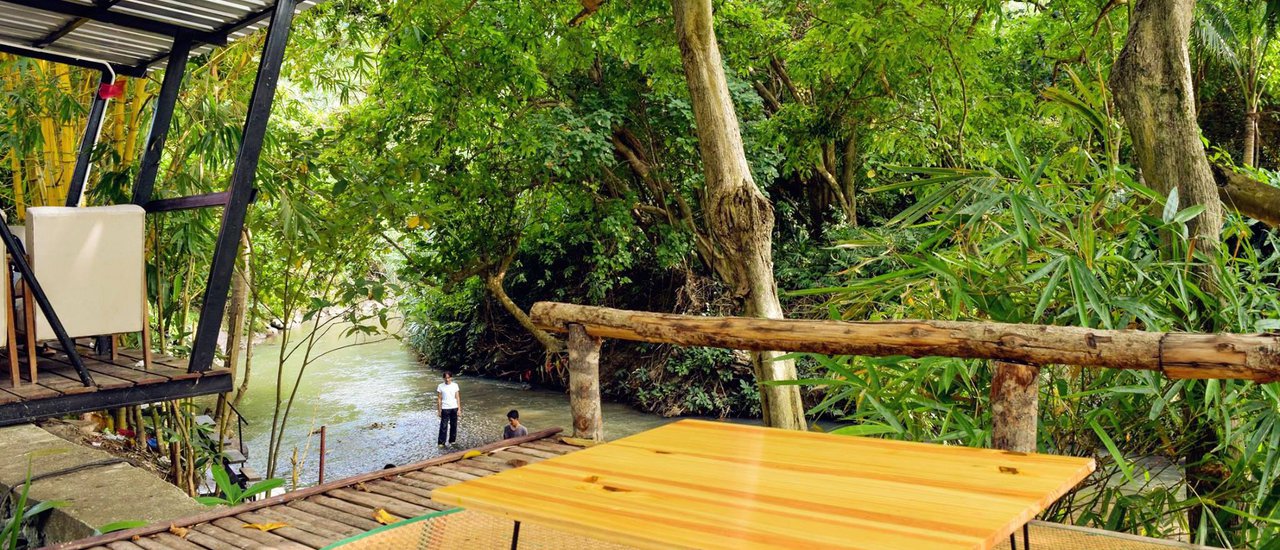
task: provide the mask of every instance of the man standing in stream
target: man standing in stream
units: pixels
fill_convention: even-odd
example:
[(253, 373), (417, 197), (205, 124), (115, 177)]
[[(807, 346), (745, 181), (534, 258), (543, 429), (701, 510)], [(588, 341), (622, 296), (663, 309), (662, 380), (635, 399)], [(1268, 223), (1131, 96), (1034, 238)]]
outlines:
[(438, 399), (437, 404), (437, 412), (440, 419), (440, 424), (438, 438), (438, 446), (442, 447), (447, 443), (451, 445), (456, 442), (458, 417), (460, 410), (460, 390), (458, 384), (453, 381), (453, 374), (446, 370), (443, 374), (444, 381), (437, 386)]

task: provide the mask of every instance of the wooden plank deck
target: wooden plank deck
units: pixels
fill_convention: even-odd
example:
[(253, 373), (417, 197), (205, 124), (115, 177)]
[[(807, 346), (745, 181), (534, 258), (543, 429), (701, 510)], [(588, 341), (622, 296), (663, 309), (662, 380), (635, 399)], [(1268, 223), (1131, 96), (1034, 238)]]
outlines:
[(0, 426), (16, 424), (60, 415), (157, 402), (229, 391), (232, 385), (229, 368), (218, 368), (202, 373), (188, 373), (185, 359), (154, 355), (151, 368), (147, 370), (140, 365), (141, 352), (136, 350), (122, 350), (114, 361), (109, 358), (96, 356), (93, 351), (86, 348), (78, 350), (95, 385), (84, 386), (66, 354), (57, 349), (38, 358), (38, 375), (35, 384), (30, 379), (25, 353), (18, 363), (23, 380), (16, 388), (5, 373), (0, 381)]
[[(554, 428), (396, 468), (377, 471), (300, 490), (234, 507), (214, 509), (204, 514), (49, 547), (60, 550), (75, 550), (89, 548), (171, 548), (223, 550), (229, 548), (320, 548), (344, 538), (381, 527), (374, 515), (381, 509), (398, 521), (448, 508), (432, 501), (430, 496), (433, 489), (520, 466), (578, 450), (553, 439), (562, 430)], [(285, 522), (290, 526), (265, 532), (243, 527), (249, 523)], [(187, 529), (185, 540), (172, 533), (171, 527)]]
[[(216, 550), (247, 548), (318, 549), (348, 537), (382, 527), (374, 517), (381, 509), (398, 521), (448, 508), (431, 500), (432, 490), (576, 451), (580, 448), (558, 441), (558, 427), (393, 469), (376, 471), (258, 501), (172, 521), (49, 547), (53, 550), (157, 549)], [(1032, 546), (1041, 550), (1199, 550), (1203, 547), (1098, 530), (1036, 521), (1030, 527)], [(246, 527), (249, 523), (283, 522), (289, 526), (265, 532)]]

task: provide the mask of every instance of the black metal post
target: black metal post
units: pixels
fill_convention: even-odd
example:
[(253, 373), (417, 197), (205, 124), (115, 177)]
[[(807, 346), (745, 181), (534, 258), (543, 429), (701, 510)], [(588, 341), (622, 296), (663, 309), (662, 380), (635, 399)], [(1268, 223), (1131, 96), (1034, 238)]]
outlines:
[(519, 543), (519, 535), (520, 531), (521, 523), (520, 521), (515, 521), (514, 524), (512, 537), (511, 542), (511, 550), (517, 550)]
[(184, 76), (192, 42), (186, 34), (179, 34), (173, 41), (160, 91), (156, 102), (151, 126), (146, 141), (138, 175), (134, 184), (131, 203), (138, 205), (143, 205), (150, 201), (177, 99), (179, 90)]
[[(18, 268), (34, 300), (46, 317), (65, 352), (76, 369), (80, 379), (85, 386), (92, 386), (94, 383), (75, 347), (75, 343), (68, 335), (35, 277), (32, 269), (26, 258), (25, 251), (10, 231), (8, 225), (0, 222), (0, 237), (12, 260)], [(28, 344), (34, 339), (34, 335), (28, 335)]]
[(218, 334), (221, 327), (233, 270), (248, 206), (251, 200), (255, 175), (262, 148), (295, 8), (295, 0), (278, 0), (273, 11), (256, 78), (243, 131), (241, 147), (233, 168), (230, 187), (231, 194), (223, 211), (223, 217), (212, 260), (189, 364), (189, 372), (210, 370), (215, 356)]
[[(66, 206), (71, 207), (78, 206), (88, 177), (91, 164), (92, 151), (98, 140), (108, 99), (102, 96), (101, 85), (95, 92), (92, 100), (88, 117), (66, 199)], [(104, 71), (101, 77), (100, 84), (112, 84), (115, 76)]]

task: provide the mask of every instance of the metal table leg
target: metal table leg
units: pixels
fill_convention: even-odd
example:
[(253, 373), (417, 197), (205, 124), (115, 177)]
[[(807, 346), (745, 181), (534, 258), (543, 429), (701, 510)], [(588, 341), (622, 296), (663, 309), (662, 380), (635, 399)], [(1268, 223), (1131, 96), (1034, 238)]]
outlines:
[[(1025, 523), (1022, 528), (1023, 540), (1023, 550), (1029, 550), (1029, 523)], [(1011, 550), (1017, 550), (1016, 533), (1011, 533), (1009, 537)]]
[(515, 521), (513, 531), (511, 542), (511, 550), (516, 550), (518, 547), (520, 528), (521, 524), (520, 521)]

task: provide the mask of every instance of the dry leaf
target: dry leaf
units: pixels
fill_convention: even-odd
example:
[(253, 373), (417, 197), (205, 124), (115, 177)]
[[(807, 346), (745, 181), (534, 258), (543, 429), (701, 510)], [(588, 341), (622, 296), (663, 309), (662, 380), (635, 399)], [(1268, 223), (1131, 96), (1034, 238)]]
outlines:
[(384, 525), (388, 525), (396, 522), (397, 518), (389, 513), (385, 509), (379, 508), (373, 513), (373, 519)]
[(182, 538), (186, 538), (189, 531), (189, 528), (178, 527), (175, 525), (170, 525), (169, 530), (170, 533)]
[(355, 484), (355, 488), (363, 492), (371, 492), (363, 482), (360, 482)]
[(288, 524), (283, 522), (271, 522), (262, 524), (256, 523), (252, 523), (241, 526), (244, 528), (251, 528), (266, 532), (284, 527), (288, 527)]
[(463, 459), (473, 458), (474, 457), (481, 456), (485, 453), (475, 450), (470, 450), (463, 454)]
[(567, 445), (581, 447), (591, 447), (601, 443), (590, 439), (567, 437), (561, 437), (560, 442)]

